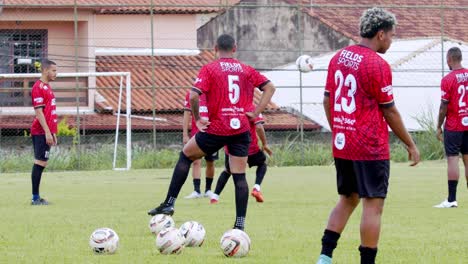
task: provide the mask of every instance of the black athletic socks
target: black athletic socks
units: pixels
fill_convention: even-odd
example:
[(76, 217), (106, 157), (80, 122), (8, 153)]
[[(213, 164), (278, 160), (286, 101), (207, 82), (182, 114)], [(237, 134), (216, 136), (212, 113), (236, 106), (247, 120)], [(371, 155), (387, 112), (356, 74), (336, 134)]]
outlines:
[(170, 183), (168, 192), (164, 203), (173, 205), (181, 189), (187, 178), (191, 165), (193, 161), (188, 158), (182, 151), (179, 158), (179, 159), (174, 169), (172, 178)]
[(338, 239), (340, 238), (340, 234), (336, 232), (326, 229), (325, 228), (324, 234), (322, 238), (322, 247), (321, 254), (327, 256), (331, 258), (334, 250), (337, 246)]
[(264, 164), (258, 166), (256, 170), (256, 177), (255, 184), (261, 185), (262, 182), (266, 173), (267, 169), (267, 165), (266, 163), (262, 163)]
[(200, 179), (193, 179), (194, 191), (197, 191), (195, 192), (200, 193), (200, 189), (201, 181)]
[(456, 201), (456, 194), (458, 181), (456, 180), (448, 180), (448, 202), (452, 202)]
[(245, 173), (234, 173), (232, 174), (235, 186), (236, 213), (236, 220), (234, 228), (237, 228), (243, 230), (244, 228), (248, 202), (249, 194), (248, 184), (246, 180)]
[(32, 191), (33, 199), (35, 198), (39, 199), (39, 188), (42, 174), (45, 167), (43, 167), (37, 164), (34, 164), (32, 168), (31, 178), (32, 184)]
[(226, 184), (229, 179), (230, 175), (228, 172), (224, 171), (220, 174), (220, 175), (217, 181), (216, 187), (214, 193), (218, 195), (220, 195), (224, 188)]
[(377, 248), (372, 248), (360, 246), (359, 249), (361, 257), (361, 264), (375, 264), (375, 261), (377, 253)]

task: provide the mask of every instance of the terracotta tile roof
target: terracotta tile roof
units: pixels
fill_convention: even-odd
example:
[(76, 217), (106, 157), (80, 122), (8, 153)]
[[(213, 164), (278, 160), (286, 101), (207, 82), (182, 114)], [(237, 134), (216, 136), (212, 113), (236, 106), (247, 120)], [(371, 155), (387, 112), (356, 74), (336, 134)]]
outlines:
[[(299, 121), (298, 117), (285, 111), (269, 112), (264, 114), (266, 122), (265, 128), (268, 130), (296, 130), (299, 126)], [(80, 116), (80, 126), (82, 130), (96, 131), (101, 130), (115, 130), (117, 118), (115, 115), (105, 114), (96, 114), (85, 114)], [(158, 131), (181, 131), (183, 115), (179, 114), (156, 114), (156, 127)], [(30, 129), (31, 124), (34, 116), (30, 115), (0, 115), (0, 122), (2, 125), (2, 129)], [(152, 130), (153, 126), (153, 122), (151, 116), (132, 116), (132, 130)], [(322, 128), (311, 120), (304, 119), (304, 130), (314, 130)], [(59, 116), (59, 121), (66, 117), (70, 127), (75, 127), (76, 119), (76, 115), (69, 115), (65, 116)], [(122, 116), (120, 120), (120, 129), (125, 129), (125, 118)]]
[[(441, 0), (421, 0), (416, 2), (411, 0), (381, 0), (377, 1), (365, 0), (314, 0), (313, 5), (330, 5), (327, 7), (313, 7), (308, 14), (315, 17), (332, 28), (355, 40), (359, 40), (359, 19), (365, 9), (372, 6), (384, 5), (389, 6), (394, 6), (387, 9), (395, 14), (398, 20), (397, 33), (397, 38), (407, 38), (437, 36), (441, 36), (441, 10), (435, 7), (440, 5)], [(466, 15), (467, 9), (456, 8), (463, 6), (466, 8), (467, 0), (444, 0), (444, 5), (447, 7), (444, 12), (444, 35), (453, 39), (460, 40), (468, 42), (468, 27), (459, 19)], [(332, 5), (345, 5), (348, 7), (336, 7)]]
[[(237, 4), (241, 0), (158, 0), (154, 0), (154, 13), (210, 13), (222, 11), (227, 7)], [(97, 13), (116, 14), (146, 14), (150, 13), (151, 0), (77, 0), (77, 5), (81, 8), (89, 8), (96, 9)], [(25, 7), (29, 6), (29, 8), (54, 7), (70, 7), (74, 4), (74, 0), (4, 0), (4, 7)], [(103, 5), (106, 7), (99, 7), (99, 5)]]
[[(159, 56), (155, 57), (155, 75), (156, 111), (182, 111), (186, 92), (191, 86), (200, 68), (205, 64), (214, 60), (214, 53), (210, 51), (204, 51), (196, 56)], [(152, 77), (151, 56), (98, 56), (96, 59), (96, 69), (98, 72), (115, 71), (130, 71), (132, 74), (132, 111), (139, 113), (149, 113), (153, 110)], [(117, 109), (118, 97), (119, 77), (97, 77), (97, 92), (107, 101), (107, 105), (112, 107), (115, 112)], [(279, 108), (274, 104), (270, 103), (267, 108), (269, 110)], [(258, 90), (256, 96), (256, 101), (261, 96)], [(107, 89), (111, 87), (115, 89)]]

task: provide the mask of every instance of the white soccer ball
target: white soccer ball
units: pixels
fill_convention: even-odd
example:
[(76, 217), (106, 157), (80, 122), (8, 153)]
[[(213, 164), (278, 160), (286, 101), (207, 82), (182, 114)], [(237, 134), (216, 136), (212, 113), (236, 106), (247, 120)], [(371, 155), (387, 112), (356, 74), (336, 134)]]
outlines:
[(113, 254), (117, 250), (119, 243), (119, 237), (115, 231), (109, 228), (99, 228), (92, 233), (90, 237), (89, 244), (92, 249), (95, 253), (102, 254)]
[(184, 240), (184, 238), (177, 228), (171, 227), (169, 228), (163, 229), (162, 231), (158, 233), (156, 240), (156, 246), (160, 253), (165, 255), (170, 254), (180, 254), (184, 247), (185, 238)]
[(203, 244), (205, 237), (206, 232), (204, 227), (200, 223), (193, 221), (189, 221), (185, 223), (180, 227), (179, 231), (184, 238), (185, 238), (185, 242), (184, 245), (188, 247), (199, 247)]
[(243, 257), (247, 255), (250, 249), (251, 241), (248, 235), (244, 231), (237, 229), (233, 229), (225, 232), (222, 237), (220, 243), (221, 249), (226, 257), (234, 257), (238, 258)]
[(313, 70), (313, 66), (312, 59), (309, 55), (302, 55), (298, 57), (296, 61), (296, 65), (299, 71), (305, 73), (309, 72)]
[(166, 228), (175, 227), (175, 223), (171, 216), (163, 214), (157, 214), (151, 218), (149, 224), (149, 228), (152, 233), (156, 235), (162, 230)]

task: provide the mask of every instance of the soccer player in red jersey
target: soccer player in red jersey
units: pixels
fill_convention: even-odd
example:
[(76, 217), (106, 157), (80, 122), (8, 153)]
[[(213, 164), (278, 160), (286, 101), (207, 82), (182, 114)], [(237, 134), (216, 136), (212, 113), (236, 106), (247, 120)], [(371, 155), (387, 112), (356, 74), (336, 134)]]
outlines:
[[(232, 36), (224, 34), (217, 38), (215, 50), (218, 54), (219, 59), (202, 67), (191, 91), (190, 98), (192, 113), (196, 121), (196, 125), (199, 131), (185, 146), (176, 165), (165, 201), (159, 206), (149, 211), (149, 215), (164, 214), (172, 215), (174, 211), (174, 205), (181, 188), (187, 178), (191, 163), (195, 160), (207, 155), (211, 155), (226, 145), (230, 154), (230, 166), (235, 185), (236, 217), (234, 228), (244, 229), (248, 200), (248, 186), (245, 176), (245, 171), (250, 141), (250, 120), (254, 120), (266, 107), (274, 93), (275, 87), (271, 82), (253, 68), (233, 58), (236, 48), (235, 41)], [(199, 111), (199, 98), (201, 94), (205, 94), (208, 111), (209, 120), (201, 118)], [(246, 112), (252, 105), (254, 93), (256, 87), (263, 91), (259, 104), (253, 112)]]
[(395, 134), (406, 146), (413, 166), (417, 164), (420, 159), (418, 149), (404, 126), (399, 113), (394, 104), (393, 97), (391, 68), (388, 63), (377, 54), (386, 52), (390, 46), (395, 32), (396, 19), (394, 15), (381, 8), (373, 8), (364, 12), (360, 20), (360, 34), (363, 40), (357, 45), (352, 45), (341, 50), (331, 59), (328, 70), (324, 101), (325, 112), (332, 131), (332, 141), (336, 172), (339, 200), (335, 207), (332, 211), (322, 238), (322, 247), (321, 254), (317, 263), (331, 263), (332, 254), (349, 218), (361, 200), (363, 207), (360, 230), (361, 242), (359, 249), (361, 256), (361, 264), (375, 263), (380, 230), (381, 217), (389, 181), (389, 141), (388, 124)]
[[(213, 153), (215, 154), (209, 156), (205, 156), (206, 166), (206, 183), (205, 192), (203, 196), (200, 191), (201, 175), (201, 159), (195, 160), (192, 164), (192, 175), (193, 179), (194, 191), (189, 195), (184, 198), (191, 199), (205, 197), (211, 197), (213, 193), (211, 190), (211, 186), (214, 178), (215, 170), (214, 161), (218, 159), (218, 152)], [(183, 131), (183, 143), (184, 145), (188, 142), (190, 138), (194, 136), (198, 131), (195, 120), (191, 113), (190, 98), (190, 91), (187, 91), (186, 97), (184, 103)], [(205, 118), (208, 119), (208, 114), (206, 105), (204, 95), (200, 95), (200, 105), (199, 110), (201, 118)], [(191, 119), (191, 130), (189, 135), (188, 128)]]
[(47, 165), (47, 162), (49, 158), (49, 153), (51, 146), (57, 144), (57, 125), (56, 100), (49, 82), (56, 80), (57, 70), (56, 63), (49, 60), (44, 60), (41, 65), (42, 71), (42, 76), (34, 85), (31, 92), (32, 102), (35, 112), (35, 117), (31, 129), (32, 140), (34, 148), (34, 153), (35, 159), (31, 174), (32, 186), (32, 198), (31, 205), (47, 205), (48, 201), (40, 197), (39, 188), (43, 171)]
[[(257, 202), (264, 202), (263, 194), (261, 192), (261, 185), (267, 170), (266, 158), (264, 151), (268, 153), (271, 157), (273, 153), (268, 145), (263, 125), (265, 122), (263, 116), (260, 114), (256, 119), (251, 122), (250, 134), (252, 139), (248, 152), (248, 158), (247, 162), (250, 167), (257, 166), (255, 184), (251, 194), (255, 198)], [(214, 204), (219, 201), (219, 197), (231, 175), (229, 163), (229, 152), (227, 148), (225, 148), (225, 170), (220, 175), (218, 179), (214, 193), (211, 198), (210, 203)], [(258, 136), (262, 142), (262, 146), (263, 150), (258, 146)]]
[(442, 99), (439, 112), (437, 131), (438, 138), (442, 141), (442, 126), (445, 119), (445, 129), (443, 135), (443, 140), (447, 157), (448, 173), (448, 198), (434, 207), (439, 208), (452, 208), (458, 206), (456, 199), (456, 193), (459, 177), (459, 154), (462, 154), (465, 170), (465, 176), (467, 180), (467, 188), (468, 186), (468, 99), (468, 69), (463, 68), (462, 63), (462, 52), (458, 47), (454, 47), (448, 50), (446, 60), (451, 72), (441, 80)]

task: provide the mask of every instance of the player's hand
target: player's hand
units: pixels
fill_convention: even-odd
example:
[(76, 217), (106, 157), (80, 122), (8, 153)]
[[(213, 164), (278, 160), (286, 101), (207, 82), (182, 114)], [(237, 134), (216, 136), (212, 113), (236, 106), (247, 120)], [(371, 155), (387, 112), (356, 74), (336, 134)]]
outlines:
[(412, 145), (414, 146), (407, 147), (407, 150), (409, 155), (408, 157), (411, 162), (410, 166), (414, 166), (418, 164), (420, 161), (420, 154), (418, 149), (416, 145)]
[(439, 141), (443, 142), (443, 136), (442, 138), (443, 133), (441, 128), (437, 128), (437, 137)]
[(250, 121), (254, 121), (257, 117), (258, 115), (253, 112), (246, 112), (246, 116), (248, 117)]
[(270, 156), (274, 155), (273, 154), (272, 150), (270, 149), (268, 145), (264, 145), (263, 147), (263, 151), (264, 151)]
[(190, 137), (189, 136), (184, 134), (183, 137), (183, 143), (184, 145), (189, 141)]
[(53, 145), (57, 145), (58, 144), (57, 135), (56, 134), (52, 134), (54, 143)]
[(46, 132), (45, 137), (46, 135), (46, 141), (47, 145), (54, 145), (55, 141), (51, 133), (50, 132)]
[(196, 120), (196, 125), (199, 131), (203, 132), (207, 129), (210, 124), (210, 122), (208, 120), (201, 118), (197, 121)]

